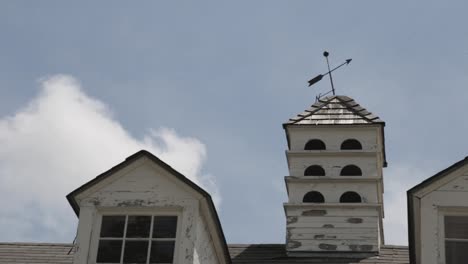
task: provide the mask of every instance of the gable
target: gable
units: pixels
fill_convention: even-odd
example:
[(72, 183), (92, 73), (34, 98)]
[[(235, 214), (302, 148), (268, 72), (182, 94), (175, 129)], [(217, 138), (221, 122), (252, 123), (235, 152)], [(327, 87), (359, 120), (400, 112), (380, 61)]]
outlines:
[(466, 166), (462, 168), (453, 176), (455, 177), (451, 177), (450, 181), (437, 188), (438, 191), (445, 191), (464, 192), (468, 192), (468, 166)]
[(466, 178), (468, 178), (468, 156), (466, 158), (441, 171), (433, 176), (427, 179), (414, 187), (408, 191), (408, 195), (415, 196), (421, 198), (430, 193), (436, 190), (459, 190), (463, 189), (468, 190), (467, 182)]
[[(107, 171), (99, 175), (95, 178), (67, 195), (68, 200), (76, 214), (79, 215), (79, 209), (78, 200), (83, 198), (126, 175), (132, 177), (129, 173), (139, 167), (146, 162), (155, 170), (155, 173), (142, 173), (142, 171), (135, 171), (134, 174), (138, 177), (147, 177), (147, 180), (151, 180), (150, 175), (157, 177), (158, 174), (162, 177), (166, 176), (164, 181), (170, 180), (182, 188), (185, 188), (188, 192), (196, 193), (202, 197), (206, 198), (208, 202), (212, 205), (214, 211), (215, 211), (211, 196), (204, 190), (155, 156), (149, 152), (144, 150), (142, 150), (125, 159), (123, 162), (113, 167)], [(129, 191), (126, 189), (122, 190), (122, 192)], [(134, 186), (138, 185), (135, 180)], [(126, 180), (132, 182), (131, 178)], [(113, 188), (118, 188), (116, 184)]]
[(145, 157), (141, 157), (134, 161), (125, 168), (114, 173), (93, 186), (77, 195), (76, 200), (80, 206), (90, 205), (106, 207), (119, 206), (149, 206), (166, 202), (173, 205), (176, 200), (180, 202), (192, 200), (198, 200), (203, 197), (159, 165)]

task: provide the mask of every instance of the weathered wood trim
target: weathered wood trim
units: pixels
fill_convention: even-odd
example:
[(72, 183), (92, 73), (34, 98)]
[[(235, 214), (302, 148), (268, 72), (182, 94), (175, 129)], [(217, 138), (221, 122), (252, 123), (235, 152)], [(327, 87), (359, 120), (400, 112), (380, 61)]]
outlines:
[(375, 216), (379, 211), (379, 207), (374, 207), (363, 210), (363, 208), (323, 208), (325, 207), (317, 208), (305, 208), (307, 209), (296, 207), (288, 208), (288, 216), (350, 216), (348, 217), (357, 216)]
[(378, 177), (366, 176), (285, 176), (286, 183), (315, 183), (319, 182), (328, 183), (333, 183), (337, 182), (342, 183), (381, 183), (382, 179)]
[(431, 192), (448, 183), (454, 179), (464, 174), (468, 173), (468, 167), (464, 166), (468, 164), (468, 156), (466, 158), (441, 171), (417, 185), (408, 191), (412, 195), (421, 198)]
[(93, 233), (93, 227), (95, 219), (96, 213), (96, 209), (92, 207), (85, 207), (80, 210), (80, 219), (83, 220), (78, 222), (76, 242), (75, 247), (75, 251), (73, 259), (73, 263), (88, 263), (90, 253), (90, 249), (89, 245), (92, 241)]
[(201, 215), (209, 229), (211, 238), (213, 241), (218, 260), (220, 264), (229, 264), (226, 260), (224, 256), (224, 252), (222, 246), (223, 241), (222, 240), (219, 236), (213, 235), (217, 233), (216, 232), (215, 228), (216, 224), (210, 216), (209, 218), (209, 208), (208, 208), (206, 203), (201, 203), (200, 210), (201, 208)]
[(319, 125), (305, 124), (296, 125), (290, 124), (292, 125), (287, 125), (285, 129), (288, 130), (310, 130), (312, 129), (316, 131), (321, 129), (325, 130), (334, 129), (351, 129), (355, 131), (358, 130), (369, 130), (369, 128), (378, 128), (382, 127), (382, 124), (378, 123), (380, 124), (323, 124)]
[(354, 208), (381, 208), (381, 204), (376, 204), (356, 203), (335, 203), (317, 204), (291, 203), (283, 203), (284, 208), (301, 208), (305, 209), (310, 208), (328, 208), (326, 207), (335, 208), (341, 208), (345, 209)]
[[(337, 221), (335, 222), (331, 222), (321, 221), (320, 218), (322, 217), (317, 217), (318, 219), (314, 222), (299, 222), (291, 223), (286, 226), (289, 228), (322, 228), (327, 229), (328, 227), (333, 228), (352, 228), (356, 227), (363, 228), (375, 228), (376, 231), (378, 227), (378, 220), (376, 217), (374, 222), (364, 222), (360, 223), (344, 222), (346, 221), (341, 222)], [(299, 217), (299, 219), (303, 218), (305, 217)], [(343, 219), (345, 218), (343, 217), (339, 217)], [(360, 219), (362, 218), (358, 218), (356, 219)]]
[[(365, 234), (370, 234), (377, 235), (377, 230), (370, 230), (369, 228), (365, 228), (355, 227), (351, 229), (349, 228), (343, 228), (337, 227), (335, 228), (331, 228), (327, 230), (327, 234), (330, 235), (358, 234), (360, 235)], [(304, 237), (305, 238), (310, 237), (314, 237), (318, 234), (322, 233), (323, 232), (323, 228), (322, 227), (318, 228), (292, 228), (288, 230), (290, 231), (292, 236)]]
[(293, 150), (286, 150), (286, 155), (293, 157), (310, 157), (321, 156), (319, 157), (328, 156), (338, 157), (361, 156), (374, 156), (378, 155), (378, 152), (374, 151), (362, 150), (304, 150), (300, 151), (296, 150), (292, 151)]

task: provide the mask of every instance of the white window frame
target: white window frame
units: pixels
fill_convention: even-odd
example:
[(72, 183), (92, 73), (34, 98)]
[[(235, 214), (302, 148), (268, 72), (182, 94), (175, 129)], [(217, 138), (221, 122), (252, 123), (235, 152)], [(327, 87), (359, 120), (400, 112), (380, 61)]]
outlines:
[[(468, 217), (468, 207), (441, 207), (443, 208), (439, 208), (438, 235), (439, 233), (438, 242), (438, 246), (440, 254), (439, 253), (440, 260), (439, 258), (439, 263), (446, 263), (445, 244), (446, 239), (445, 232), (445, 217), (448, 216), (463, 216)], [(468, 239), (449, 239), (452, 241), (461, 241), (465, 242), (465, 240), (468, 244)]]
[[(97, 264), (97, 256), (100, 237), (100, 233), (102, 222), (102, 217), (112, 215), (122, 215), (129, 216), (127, 215), (168, 216), (177, 216), (177, 228), (176, 232), (174, 252), (173, 263), (176, 264), (178, 263), (178, 254), (180, 246), (179, 246), (182, 240), (182, 218), (183, 216), (181, 208), (156, 208), (152, 207), (150, 208), (125, 208), (123, 211), (122, 208), (102, 208), (98, 210), (96, 214), (91, 237), (92, 237), (90, 252), (88, 260), (88, 263)], [(165, 239), (156, 239), (161, 241)], [(133, 239), (125, 239), (128, 240), (135, 240)], [(122, 262), (122, 256), (121, 258), (121, 264)], [(140, 239), (134, 239), (137, 240), (142, 240)], [(121, 249), (124, 250), (124, 247)], [(126, 224), (125, 229), (126, 231)]]

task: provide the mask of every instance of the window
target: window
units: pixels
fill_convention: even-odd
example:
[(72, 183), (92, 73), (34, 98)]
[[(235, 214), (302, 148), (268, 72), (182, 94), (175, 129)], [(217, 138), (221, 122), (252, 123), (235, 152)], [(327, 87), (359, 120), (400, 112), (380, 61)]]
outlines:
[(173, 263), (177, 225), (177, 216), (169, 216), (133, 215), (103, 215), (102, 219), (96, 263)]
[(340, 175), (343, 176), (362, 176), (362, 172), (360, 168), (358, 166), (354, 165), (346, 165), (341, 171)]
[(468, 258), (468, 216), (463, 216), (459, 215), (455, 216), (446, 215), (444, 216), (445, 242), (445, 255), (447, 264), (464, 264)]
[(325, 176), (325, 172), (323, 168), (321, 166), (317, 165), (311, 165), (313, 166), (309, 166), (304, 172), (304, 176)]
[(361, 203), (362, 201), (361, 197), (358, 193), (350, 191), (349, 192), (345, 192), (340, 198), (340, 203)]
[(362, 150), (362, 146), (360, 142), (358, 140), (354, 139), (346, 139), (341, 145), (341, 150)]
[(308, 192), (303, 198), (303, 202), (306, 203), (324, 203), (324, 197), (320, 192), (316, 191), (310, 191), (312, 192)]
[(322, 140), (316, 139), (312, 139), (307, 142), (304, 148), (306, 150), (325, 150), (326, 148), (325, 144)]

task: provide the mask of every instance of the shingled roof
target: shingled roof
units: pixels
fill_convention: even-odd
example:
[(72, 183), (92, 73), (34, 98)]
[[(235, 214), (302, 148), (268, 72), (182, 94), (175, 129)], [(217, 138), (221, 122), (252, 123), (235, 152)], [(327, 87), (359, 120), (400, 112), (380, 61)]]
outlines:
[(37, 263), (46, 264), (72, 264), (74, 251), (73, 250), (72, 244), (44, 243), (0, 243), (0, 264), (27, 264), (32, 263), (39, 264)]
[[(233, 264), (259, 264), (263, 263), (280, 264), (300, 264), (315, 263), (338, 264), (355, 264), (359, 263), (374, 264), (408, 264), (408, 248), (400, 246), (383, 246), (379, 255), (360, 259), (350, 258), (312, 257), (305, 258), (291, 257), (286, 256), (285, 244), (232, 244), (228, 246)], [(72, 244), (33, 243), (0, 243), (0, 263), (4, 264), (8, 263), (23, 264), (41, 263), (44, 264), (72, 264), (74, 251), (72, 249)]]
[(378, 117), (369, 112), (350, 97), (344, 96), (329, 96), (320, 99), (308, 109), (292, 118), (287, 122), (283, 124), (283, 127), (290, 125), (323, 125), (346, 124), (384, 124), (384, 122)]
[(409, 264), (408, 247), (402, 246), (393, 246), (387, 245), (382, 247), (379, 255), (368, 257), (355, 258), (350, 256), (354, 253), (342, 253), (342, 256), (326, 256), (304, 257), (291, 257), (287, 256), (284, 244), (242, 244), (240, 245), (230, 244), (229, 249), (233, 264), (260, 264), (264, 263), (275, 264), (306, 264), (313, 263), (336, 264), (356, 264), (360, 263), (373, 264)]

